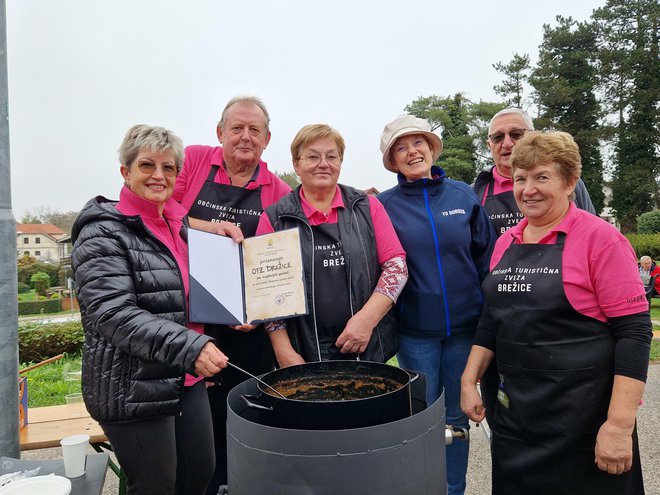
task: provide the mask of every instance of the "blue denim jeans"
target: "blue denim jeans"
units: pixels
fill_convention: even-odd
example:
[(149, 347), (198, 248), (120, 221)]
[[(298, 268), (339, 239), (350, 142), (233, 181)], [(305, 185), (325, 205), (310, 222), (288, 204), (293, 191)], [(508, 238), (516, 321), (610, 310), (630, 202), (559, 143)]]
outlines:
[[(474, 337), (474, 332), (464, 332), (447, 337), (419, 337), (399, 334), (399, 350), (397, 357), (400, 366), (407, 369), (424, 373), (426, 377), (427, 388), (426, 392), (428, 405), (434, 403), (440, 396), (444, 387), (445, 393), (446, 423), (457, 428), (469, 428), (468, 417), (460, 410), (460, 379), (465, 367)], [(468, 440), (456, 440), (446, 448), (446, 467), (448, 487), (448, 495), (463, 495), (465, 491), (469, 444)]]

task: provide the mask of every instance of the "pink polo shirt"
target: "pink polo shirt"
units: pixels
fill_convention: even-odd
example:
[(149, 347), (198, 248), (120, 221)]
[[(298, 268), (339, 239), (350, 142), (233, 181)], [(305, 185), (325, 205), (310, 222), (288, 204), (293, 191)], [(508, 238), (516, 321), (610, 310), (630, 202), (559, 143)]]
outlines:
[[(571, 202), (567, 215), (552, 231), (539, 241), (539, 244), (556, 244), (558, 231), (566, 233), (565, 243), (562, 258), (562, 276), (566, 297), (574, 309), (580, 313), (604, 322), (609, 318), (639, 313), (648, 310), (648, 304), (638, 271), (635, 253), (627, 240), (620, 232), (603, 220), (590, 213), (579, 209)], [(522, 233), (529, 221), (524, 217), (517, 225), (509, 229), (497, 240), (490, 264), (491, 271), (496, 266), (511, 243), (522, 243)]]
[[(169, 199), (165, 204), (162, 217), (159, 213), (157, 204), (137, 195), (124, 186), (120, 193), (120, 200), (116, 207), (118, 211), (127, 216), (140, 216), (147, 229), (160, 241), (166, 246), (175, 259), (182, 277), (186, 298), (188, 298), (189, 288), (188, 249), (186, 242), (181, 238), (180, 233), (183, 218), (187, 213), (176, 201)], [(186, 327), (199, 333), (204, 333), (204, 324), (188, 322)], [(189, 386), (201, 381), (204, 377), (195, 377), (186, 373), (185, 386)]]
[[(214, 179), (216, 183), (230, 185), (231, 181), (223, 165), (223, 148), (200, 145), (192, 145), (185, 148), (185, 157), (183, 169), (177, 178), (172, 199), (179, 202), (188, 212), (191, 208), (210, 172), (212, 165), (220, 165), (219, 169)], [(268, 170), (266, 162), (260, 161), (257, 177), (246, 184), (245, 189), (256, 189), (261, 186), (261, 201), (264, 209), (274, 203), (280, 198), (292, 190), (290, 186)]]
[[(379, 265), (396, 256), (405, 256), (405, 252), (397, 236), (390, 219), (381, 203), (375, 197), (368, 195), (371, 217), (374, 229)], [(337, 209), (345, 207), (339, 187), (337, 187), (331, 205), (331, 211), (327, 215), (313, 207), (305, 198), (303, 189), (300, 187), (300, 197), (304, 214), (309, 221), (310, 225), (314, 226), (326, 223), (333, 224), (338, 223), (338, 216)], [(260, 218), (259, 224), (257, 228), (256, 235), (268, 234), (274, 231), (267, 214), (263, 213)]]
[[(513, 182), (512, 178), (508, 178), (503, 176), (498, 172), (496, 167), (493, 167), (492, 172), (494, 187), (493, 195), (496, 195), (513, 190)], [(484, 193), (481, 199), (481, 203), (484, 204), (490, 188), (490, 184), (489, 182), (484, 190)]]

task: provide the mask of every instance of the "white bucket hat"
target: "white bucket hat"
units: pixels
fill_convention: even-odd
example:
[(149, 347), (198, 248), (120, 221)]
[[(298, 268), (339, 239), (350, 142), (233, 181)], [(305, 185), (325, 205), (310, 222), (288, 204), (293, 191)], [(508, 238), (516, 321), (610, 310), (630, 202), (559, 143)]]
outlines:
[(404, 115), (396, 118), (386, 125), (381, 136), (380, 147), (383, 157), (383, 164), (387, 170), (397, 173), (398, 170), (391, 160), (390, 153), (390, 149), (397, 139), (402, 136), (410, 134), (419, 134), (424, 135), (427, 139), (431, 148), (433, 163), (438, 158), (442, 150), (443, 146), (440, 136), (431, 131), (429, 123), (424, 119), (416, 117), (412, 115)]

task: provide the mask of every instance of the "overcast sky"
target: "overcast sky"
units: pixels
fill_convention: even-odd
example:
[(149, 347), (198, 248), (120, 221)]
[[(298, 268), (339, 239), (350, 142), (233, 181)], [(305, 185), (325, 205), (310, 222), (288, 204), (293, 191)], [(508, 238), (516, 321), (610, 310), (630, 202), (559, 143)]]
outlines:
[(289, 146), (296, 132), (305, 124), (328, 123), (344, 136), (347, 146), (340, 182), (361, 188), (374, 186), (382, 191), (395, 184), (395, 176), (383, 168), (378, 144), (384, 124), (403, 112), (405, 106), (419, 96), (465, 94), (469, 99), (498, 101), (492, 87), (502, 79), (491, 65), (509, 61), (514, 53), (527, 53), (536, 61), (544, 23), (554, 24), (556, 14), (587, 20), (594, 8), (604, 5), (605, 0), (508, 1), (374, 0), (258, 0), (229, 2), (222, 0), (112, 0), (6, 0), (8, 45), (9, 113), (13, 212), (18, 222), (27, 211), (42, 206), (61, 211), (79, 210), (88, 199), (98, 194), (117, 199), (122, 184), (116, 150), (129, 126), (139, 123), (161, 125), (174, 131), (187, 144), (217, 144), (215, 126), (226, 101), (239, 93), (261, 96), (270, 112), (272, 139), (263, 156), (271, 170), (292, 170)]

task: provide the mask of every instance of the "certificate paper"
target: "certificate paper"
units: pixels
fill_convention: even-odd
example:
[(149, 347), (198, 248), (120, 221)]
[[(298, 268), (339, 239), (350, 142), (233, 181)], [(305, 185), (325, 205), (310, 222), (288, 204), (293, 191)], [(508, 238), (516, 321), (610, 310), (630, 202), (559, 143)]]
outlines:
[(299, 235), (298, 229), (290, 229), (247, 239), (240, 244), (234, 243), (230, 238), (192, 229), (188, 231), (190, 274), (190, 319), (197, 322), (239, 325), (245, 323), (255, 324), (265, 321), (288, 318), (307, 314), (307, 303)]

